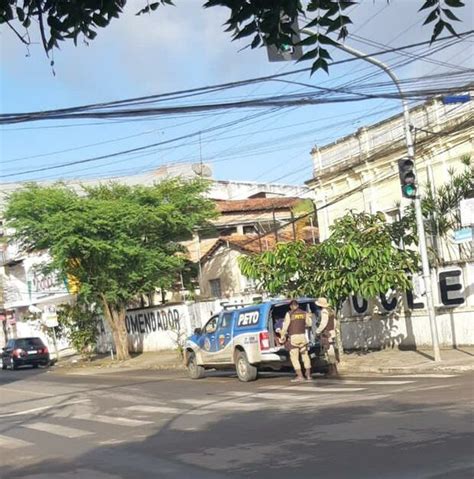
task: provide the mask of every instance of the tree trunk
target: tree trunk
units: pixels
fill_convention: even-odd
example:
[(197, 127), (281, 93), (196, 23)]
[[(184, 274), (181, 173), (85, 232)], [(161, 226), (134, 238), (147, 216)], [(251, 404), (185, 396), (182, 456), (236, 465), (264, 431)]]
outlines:
[(337, 359), (339, 363), (343, 363), (344, 353), (341, 334), (341, 326), (340, 317), (341, 309), (337, 309), (336, 311), (335, 318), (335, 330), (336, 338), (335, 338), (337, 354)]
[(126, 312), (125, 308), (121, 306), (117, 307), (111, 306), (103, 295), (102, 300), (104, 308), (105, 318), (111, 330), (116, 352), (117, 358), (119, 360), (123, 360), (130, 359), (130, 356), (128, 348), (128, 335), (125, 324), (125, 316)]

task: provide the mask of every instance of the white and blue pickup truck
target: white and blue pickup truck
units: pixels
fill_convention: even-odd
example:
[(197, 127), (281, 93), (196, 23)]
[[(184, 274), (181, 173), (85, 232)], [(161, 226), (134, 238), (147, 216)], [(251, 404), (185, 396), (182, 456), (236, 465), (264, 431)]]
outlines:
[[(277, 324), (282, 321), (289, 309), (290, 300), (272, 300), (233, 310), (224, 310), (210, 318), (202, 328), (196, 328), (193, 335), (187, 339), (185, 349), (185, 359), (189, 376), (195, 380), (204, 377), (206, 369), (235, 369), (239, 380), (246, 382), (256, 380), (259, 370), (283, 370), (291, 368), (288, 351), (279, 343), (275, 329)], [(328, 365), (317, 342), (312, 342), (308, 345), (313, 371), (327, 373)], [(309, 308), (315, 314), (317, 309), (313, 299), (307, 298), (302, 298), (297, 300), (301, 309), (305, 310)]]

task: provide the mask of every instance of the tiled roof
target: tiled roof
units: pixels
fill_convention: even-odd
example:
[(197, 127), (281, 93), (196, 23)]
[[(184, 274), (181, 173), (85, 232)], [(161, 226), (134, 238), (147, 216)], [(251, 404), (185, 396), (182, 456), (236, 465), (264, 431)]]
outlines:
[(198, 246), (197, 240), (184, 241), (180, 243), (186, 248), (187, 252), (185, 255), (189, 260), (195, 263), (199, 261), (199, 259), (208, 254), (208, 253), (215, 245), (219, 240), (219, 238), (214, 238), (210, 239), (200, 239)]
[[(246, 235), (232, 234), (234, 235), (220, 237), (212, 247), (206, 252), (208, 253), (202, 255), (201, 261), (204, 261), (214, 253), (221, 245), (229, 247), (233, 247), (250, 254), (271, 250), (276, 246), (277, 241), (273, 232), (259, 237), (258, 235)], [(289, 242), (293, 240), (293, 234), (291, 230), (280, 230), (278, 233), (278, 242)], [(297, 240), (306, 239), (300, 235), (297, 235)]]
[(282, 209), (287, 209), (291, 208), (301, 201), (301, 199), (296, 197), (281, 197), (277, 198), (251, 198), (240, 200), (217, 200), (216, 203), (217, 210), (221, 213), (225, 213), (249, 211), (268, 211)]

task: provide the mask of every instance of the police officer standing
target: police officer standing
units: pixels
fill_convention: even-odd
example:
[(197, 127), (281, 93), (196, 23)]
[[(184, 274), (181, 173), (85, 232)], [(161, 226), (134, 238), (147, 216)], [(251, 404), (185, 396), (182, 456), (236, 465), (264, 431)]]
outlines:
[(296, 378), (291, 381), (296, 382), (300, 382), (305, 380), (305, 378), (302, 373), (300, 361), (300, 354), (302, 358), (305, 370), (306, 380), (312, 381), (311, 370), (311, 363), (307, 348), (308, 344), (306, 334), (306, 328), (311, 327), (312, 321), (312, 314), (304, 311), (299, 308), (299, 304), (296, 300), (292, 300), (289, 305), (290, 311), (286, 314), (280, 336), (280, 343), (285, 343), (287, 333), (289, 336), (289, 349), (291, 361), (296, 373)]
[(315, 304), (321, 308), (320, 318), (321, 316), (321, 321), (315, 333), (320, 336), (320, 342), (322, 347), (326, 353), (329, 364), (329, 376), (335, 376), (338, 374), (337, 367), (337, 362), (335, 346), (336, 333), (335, 330), (335, 315), (326, 298), (318, 298)]

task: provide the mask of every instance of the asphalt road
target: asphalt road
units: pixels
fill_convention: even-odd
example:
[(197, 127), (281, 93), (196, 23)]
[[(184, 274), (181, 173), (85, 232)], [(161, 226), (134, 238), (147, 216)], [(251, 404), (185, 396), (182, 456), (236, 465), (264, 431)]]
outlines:
[(39, 370), (0, 371), (0, 478), (55, 479), (180, 478), (277, 478), (456, 479), (474, 478), (473, 390), (474, 374), (422, 376), (424, 375), (347, 377), (342, 380), (315, 380), (314, 384), (292, 385), (286, 375), (266, 375), (254, 383), (242, 384), (231, 374), (215, 373), (200, 381), (188, 380), (184, 375), (149, 371), (101, 372), (95, 375), (65, 374), (59, 371)]

